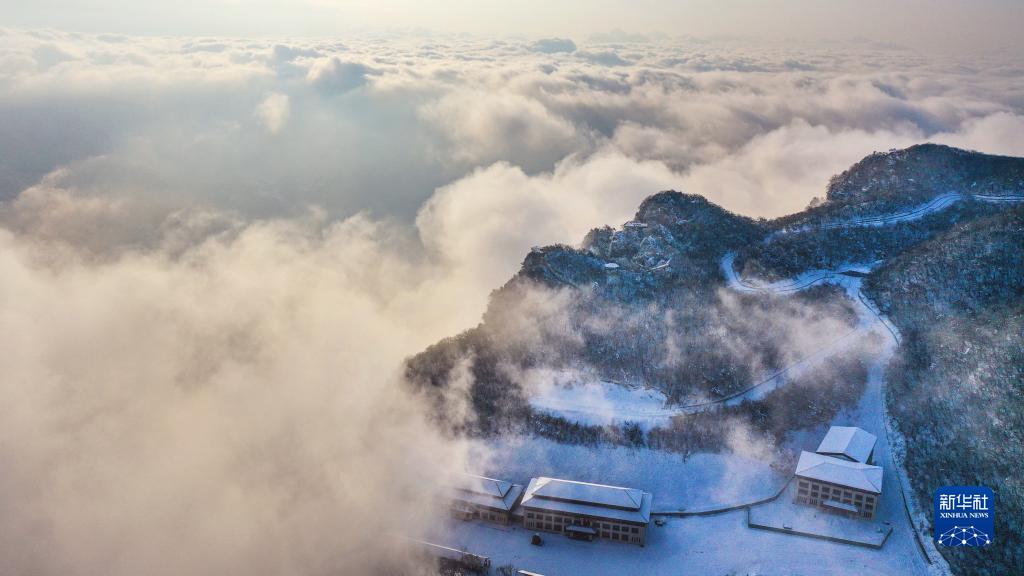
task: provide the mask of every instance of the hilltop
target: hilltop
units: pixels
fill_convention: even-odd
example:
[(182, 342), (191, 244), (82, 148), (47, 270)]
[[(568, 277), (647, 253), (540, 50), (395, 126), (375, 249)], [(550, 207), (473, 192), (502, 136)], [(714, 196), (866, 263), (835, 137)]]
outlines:
[[(416, 386), (434, 394), (443, 421), (474, 436), (523, 431), (566, 443), (608, 443), (655, 447), (685, 453), (728, 450), (730, 430), (749, 429), (784, 460), (789, 435), (825, 423), (857, 402), (866, 379), (865, 348), (843, 349), (810, 366), (803, 359), (862, 323), (842, 281), (808, 282), (793, 290), (728, 292), (722, 264), (727, 259), (748, 283), (809, 276), (816, 270), (860, 269), (867, 292), (906, 335), (887, 376), (893, 383), (886, 401), (908, 443), (905, 457), (914, 490), (923, 503), (936, 483), (989, 483), (1014, 495), (1021, 492), (1007, 463), (1018, 461), (1024, 424), (1020, 420), (1020, 320), (1022, 315), (1021, 208), (1015, 206), (1024, 199), (1024, 159), (1000, 157), (930, 144), (870, 155), (830, 180), (824, 200), (802, 212), (768, 222), (734, 214), (696, 195), (665, 190), (646, 199), (630, 222), (592, 229), (577, 246), (534, 247), (515, 276), (494, 292), (480, 326), (436, 344), (407, 362), (407, 376)], [(718, 406), (713, 411), (682, 412), (647, 431), (635, 424), (614, 425), (539, 408), (533, 397), (553, 387), (581, 385), (653, 391), (668, 406)], [(781, 388), (746, 398), (741, 404), (717, 404), (742, 392), (764, 374), (792, 369)], [(449, 412), (448, 385), (455, 380), (468, 383), (469, 414)], [(969, 555), (947, 555), (963, 573), (986, 573)], [(1022, 552), (1008, 544), (997, 553), (1006, 567), (1024, 563)], [(954, 428), (937, 430), (934, 414), (961, 413)], [(1010, 535), (1024, 532), (1009, 513), (999, 527)], [(941, 437), (964, 447), (951, 453), (932, 439)], [(1005, 498), (1010, 512), (1024, 508), (1017, 497)]]

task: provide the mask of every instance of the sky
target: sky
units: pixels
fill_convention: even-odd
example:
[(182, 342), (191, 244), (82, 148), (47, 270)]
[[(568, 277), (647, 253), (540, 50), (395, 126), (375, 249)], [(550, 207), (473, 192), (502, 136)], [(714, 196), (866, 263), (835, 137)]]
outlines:
[[(1024, 67), (1019, 59), (1021, 8), (1016, 2), (803, 2), (759, 3), (579, 2), (288, 2), (0, 2), (0, 320), (0, 561), (0, 574), (321, 573), (345, 559), (354, 574), (381, 544), (375, 535), (424, 523), (423, 477), (472, 466), (464, 446), (430, 427), (422, 400), (409, 395), (401, 379), (403, 359), (480, 322), (490, 292), (513, 276), (532, 245), (578, 244), (590, 228), (629, 221), (644, 198), (666, 188), (701, 194), (732, 211), (766, 219), (798, 211), (823, 192), (829, 178), (871, 152), (933, 141), (999, 154), (1024, 155)], [(455, 396), (467, 384), (454, 377)]]
[(398, 29), (477, 34), (568, 35), (579, 37), (621, 29), (631, 33), (710, 36), (737, 36), (815, 40), (842, 38), (860, 38), (932, 49), (965, 50), (1020, 49), (1023, 43), (1018, 32), (1024, 8), (1013, 0), (904, 0), (896, 3), (883, 0), (681, 0), (554, 0), (490, 0), (467, 2), (456, 0), (371, 2), (343, 0), (188, 0), (177, 2), (110, 0), (41, 0), (34, 2), (0, 1), (7, 25), (22, 27), (54, 27), (79, 31), (139, 34), (214, 35), (258, 35), (273, 34), (324, 35), (371, 30)]

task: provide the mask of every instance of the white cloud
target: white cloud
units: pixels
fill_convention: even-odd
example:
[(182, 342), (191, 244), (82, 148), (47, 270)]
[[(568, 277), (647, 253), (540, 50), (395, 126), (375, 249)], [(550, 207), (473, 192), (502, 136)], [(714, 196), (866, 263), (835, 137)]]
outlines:
[(564, 52), (568, 53), (575, 52), (577, 48), (576, 44), (571, 39), (563, 38), (547, 38), (534, 41), (530, 46), (531, 50), (550, 54)]
[(1, 370), (0, 393), (9, 400), (0, 423), (0, 461), (5, 471), (0, 486), (5, 512), (0, 521), (0, 550), (2, 573), (207, 574), (307, 574), (342, 567), (352, 573), (371, 573), (382, 559), (396, 557), (389, 533), (416, 534), (430, 513), (430, 478), (462, 466), (462, 446), (438, 435), (425, 420), (426, 408), (399, 388), (397, 367), (403, 356), (424, 346), (431, 331), (397, 309), (371, 285), (379, 280), (396, 289), (405, 265), (389, 266), (383, 250), (372, 254), (380, 269), (369, 279), (358, 264), (387, 235), (375, 225), (356, 220), (324, 228), (314, 220), (250, 225), (232, 240), (203, 243), (175, 257), (162, 253), (129, 253), (100, 265), (65, 252), (39, 251), (39, 246), (0, 230), (0, 303)]
[(278, 134), (287, 124), (290, 113), (290, 102), (287, 94), (275, 93), (270, 93), (259, 105), (256, 110), (256, 114), (266, 129), (272, 134)]
[(497, 94), (488, 90), (460, 90), (449, 93), (421, 109), (420, 116), (437, 129), (441, 138), (451, 141), (451, 158), (457, 162), (473, 166), (489, 164), (500, 161), (510, 161), (531, 171), (550, 169), (557, 160), (587, 147), (587, 134), (577, 134), (577, 128), (566, 119), (553, 113), (538, 101), (518, 94)]
[(374, 70), (360, 63), (350, 62), (344, 62), (336, 56), (318, 61), (310, 67), (307, 78), (310, 83), (323, 90), (330, 92), (344, 93), (366, 85), (368, 81), (368, 77), (373, 74)]
[(1015, 113), (1002, 112), (968, 120), (959, 132), (938, 135), (935, 140), (949, 145), (996, 154), (1016, 156), (1024, 156), (1024, 115)]
[(823, 126), (811, 126), (801, 120), (756, 137), (735, 152), (715, 161), (694, 167), (683, 180), (683, 187), (689, 191), (697, 191), (732, 211), (779, 216), (803, 210), (814, 196), (822, 196), (830, 178), (874, 151), (906, 146), (922, 140), (919, 133), (907, 132), (848, 130), (834, 132)]
[(642, 200), (652, 192), (674, 188), (681, 179), (661, 163), (637, 161), (610, 150), (584, 160), (569, 159), (559, 164), (553, 172), (530, 177), (517, 167), (501, 163), (480, 170), (436, 192), (417, 217), (417, 227), (426, 246), (443, 256), (470, 286), (496, 287), (514, 272), (531, 246), (558, 243), (577, 244), (589, 229), (607, 223), (621, 223), (631, 219)]

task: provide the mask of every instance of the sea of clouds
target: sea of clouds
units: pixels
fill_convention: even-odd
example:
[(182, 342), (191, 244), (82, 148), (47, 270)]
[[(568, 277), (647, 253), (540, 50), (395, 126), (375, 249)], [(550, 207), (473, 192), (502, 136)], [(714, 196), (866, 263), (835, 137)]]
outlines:
[(86, 574), (365, 573), (391, 549), (385, 534), (414, 534), (430, 515), (424, 488), (444, 470), (471, 468), (465, 446), (437, 432), (401, 383), (402, 359), (479, 321), (488, 293), (514, 273), (531, 245), (578, 242), (590, 227), (627, 221), (645, 196), (670, 187), (701, 194), (735, 212), (767, 218), (797, 211), (822, 192), (829, 177), (872, 151), (934, 140), (993, 153), (1024, 155), (1024, 67), (1011, 54), (928, 56), (890, 45), (765, 43), (690, 38), (494, 39), (464, 36), (371, 35), (328, 39), (254, 38), (151, 38), (0, 29), (0, 544), (0, 574)]

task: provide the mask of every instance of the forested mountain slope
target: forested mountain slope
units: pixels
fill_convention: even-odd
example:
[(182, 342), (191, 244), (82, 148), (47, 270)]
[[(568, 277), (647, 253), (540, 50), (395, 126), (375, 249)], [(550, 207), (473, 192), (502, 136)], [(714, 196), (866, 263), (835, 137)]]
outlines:
[(1024, 199), (1024, 159), (988, 155), (936, 145), (927, 144), (889, 152), (873, 154), (831, 180), (825, 201), (800, 213), (777, 219), (767, 224), (770, 233), (760, 242), (747, 245), (739, 252), (736, 262), (745, 275), (772, 278), (788, 277), (810, 269), (830, 269), (845, 263), (870, 263), (891, 258), (959, 223), (1002, 213), (1008, 204)]
[(1024, 477), (1020, 469), (1024, 454), (1024, 207), (1016, 207), (1003, 214), (961, 225), (887, 262), (867, 280), (868, 293), (900, 329), (905, 339), (890, 367), (888, 405), (906, 439), (906, 467), (920, 502), (930, 502), (934, 489), (946, 485), (988, 485), (997, 493), (996, 544), (983, 552), (969, 549), (941, 548), (958, 574), (990, 575), (1016, 573), (1024, 563)]
[(537, 374), (558, 372), (576, 380), (599, 379), (661, 390), (671, 403), (697, 402), (727, 396), (743, 388), (761, 374), (780, 368), (799, 354), (783, 336), (810, 329), (823, 339), (851, 330), (856, 320), (852, 307), (837, 287), (824, 286), (795, 297), (724, 294), (718, 262), (724, 254), (765, 235), (762, 224), (730, 213), (700, 197), (665, 191), (645, 200), (633, 221), (616, 230), (606, 227), (590, 231), (579, 248), (556, 246), (535, 249), (527, 256), (519, 274), (494, 293), (480, 326), (433, 346), (409, 361), (407, 373), (412, 381), (439, 387), (461, 374), (471, 381), (470, 398), (483, 429), (528, 417), (523, 390)]

